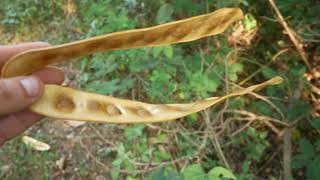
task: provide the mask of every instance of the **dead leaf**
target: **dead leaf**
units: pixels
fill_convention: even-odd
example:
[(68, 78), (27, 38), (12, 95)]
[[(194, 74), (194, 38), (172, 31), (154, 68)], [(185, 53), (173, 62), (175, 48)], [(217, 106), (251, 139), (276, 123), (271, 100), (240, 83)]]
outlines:
[(31, 137), (27, 136), (23, 136), (22, 139), (23, 142), (27, 145), (28, 145), (34, 149), (40, 151), (46, 151), (50, 150), (50, 146), (47, 144)]
[(241, 47), (246, 48), (250, 47), (253, 41), (255, 40), (257, 36), (258, 28), (255, 28), (250, 30), (246, 30), (242, 22), (240, 22), (234, 27), (234, 31), (232, 34), (229, 38), (229, 43), (233, 45), (237, 45)]
[(83, 121), (69, 120), (64, 120), (64, 123), (68, 125), (69, 126), (74, 127), (78, 127), (85, 124), (87, 122)]
[(65, 157), (61, 157), (60, 159), (55, 162), (56, 166), (61, 170), (64, 170), (65, 166)]
[(74, 15), (76, 12), (76, 3), (75, 5), (74, 0), (68, 0), (68, 2), (65, 8), (64, 9), (65, 13), (67, 16), (68, 17)]

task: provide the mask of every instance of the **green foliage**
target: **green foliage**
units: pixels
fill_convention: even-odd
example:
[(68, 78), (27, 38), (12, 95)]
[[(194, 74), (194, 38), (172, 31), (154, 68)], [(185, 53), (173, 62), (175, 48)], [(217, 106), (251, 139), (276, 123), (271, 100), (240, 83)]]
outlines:
[(157, 13), (156, 19), (156, 23), (161, 24), (172, 20), (172, 16), (171, 18), (173, 12), (173, 8), (171, 4), (166, 3), (162, 5), (159, 9)]
[(291, 166), (295, 169), (305, 168), (306, 172), (305, 178), (308, 179), (317, 179), (320, 175), (320, 173), (318, 169), (320, 165), (320, 140), (318, 140), (313, 144), (307, 139), (304, 138), (299, 141), (299, 154), (295, 155)]
[(152, 180), (181, 180), (182, 178), (180, 174), (169, 168), (164, 169), (164, 168), (159, 169), (161, 170), (156, 171), (151, 174), (149, 179)]
[[(33, 148), (23, 144), (19, 138), (18, 138), (10, 142), (10, 146), (6, 147), (14, 146), (18, 147), (16, 149), (12, 149), (4, 147), (2, 150), (8, 153), (12, 153), (12, 157), (6, 157), (10, 159), (10, 171), (4, 174), (0, 173), (0, 179), (26, 179), (30, 178), (30, 171), (36, 172), (38, 178), (44, 179), (48, 179), (52, 172), (51, 168), (59, 157), (59, 153), (54, 151), (43, 152), (35, 151)], [(0, 167), (8, 163), (8, 161), (0, 161)]]
[(196, 164), (192, 165), (191, 165), (185, 168), (183, 172), (183, 179), (186, 180), (188, 179), (191, 180), (206, 179), (206, 175), (204, 171), (200, 165)]
[(208, 179), (211, 180), (228, 179), (235, 180), (237, 179), (234, 175), (233, 173), (226, 169), (222, 167), (217, 167), (213, 168), (213, 169), (209, 171), (208, 175)]
[(220, 83), (219, 79), (215, 78), (216, 79), (211, 78), (207, 75), (200, 72), (193, 73), (189, 72), (187, 72), (187, 74), (188, 82), (190, 90), (195, 92), (197, 96), (204, 98), (206, 98), (210, 95), (207, 94), (211, 92), (216, 92), (218, 87), (219, 87)]
[(42, 2), (34, 0), (28, 0), (16, 2), (13, 2), (9, 0), (2, 0), (0, 3), (1, 6), (0, 11), (0, 24), (5, 25), (27, 25), (28, 23), (41, 22), (48, 22), (55, 18), (50, 15), (54, 13), (60, 15), (62, 14), (62, 10), (61, 5), (62, 7), (63, 2), (62, 0), (52, 1), (48, 1)]
[(143, 130), (145, 126), (143, 125), (134, 125), (134, 126), (130, 128), (126, 128), (125, 131), (125, 135), (126, 137), (129, 141), (137, 138), (143, 134)]
[(111, 173), (110, 171), (112, 179), (115, 180), (119, 178), (120, 173), (119, 171), (121, 167), (121, 165), (125, 159), (126, 155), (125, 152), (125, 148), (123, 144), (120, 144), (117, 149), (117, 156), (114, 161), (113, 159), (112, 165), (114, 169)]
[(150, 86), (148, 89), (148, 93), (150, 96), (151, 97), (155, 99), (163, 99), (169, 96), (171, 96), (175, 88), (173, 83), (171, 83), (171, 79), (172, 79), (171, 75), (161, 69), (155, 69), (149, 79), (150, 79)]
[(162, 168), (157, 171), (153, 172), (150, 176), (150, 180), (201, 180), (235, 180), (237, 179), (232, 172), (222, 167), (218, 166), (213, 168), (207, 173), (205, 173), (204, 169), (198, 164), (192, 164), (188, 166), (180, 173), (178, 173), (169, 168), (166, 169)]

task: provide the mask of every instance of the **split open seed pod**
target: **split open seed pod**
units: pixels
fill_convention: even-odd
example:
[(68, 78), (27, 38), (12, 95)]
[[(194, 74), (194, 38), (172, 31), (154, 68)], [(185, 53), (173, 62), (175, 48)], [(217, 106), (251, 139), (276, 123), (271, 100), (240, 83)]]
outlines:
[[(113, 50), (159, 46), (187, 42), (222, 33), (233, 23), (243, 18), (243, 12), (238, 8), (223, 8), (211, 13), (142, 29), (137, 29), (113, 33), (71, 43), (34, 50), (27, 51), (17, 55), (7, 62), (2, 69), (1, 73), (1, 77), (5, 78), (31, 74), (36, 71), (41, 69), (48, 65), (58, 63), (94, 53)], [(243, 89), (240, 89), (222, 97), (213, 97), (186, 104), (151, 104), (84, 92), (70, 88), (53, 85), (46, 85), (44, 93), (40, 100), (31, 106), (30, 110), (43, 115), (54, 118), (109, 123), (141, 123), (160, 122), (172, 120), (198, 112), (216, 104), (228, 98), (239, 96), (258, 90), (270, 85), (281, 83), (282, 79), (279, 76), (266, 82)]]

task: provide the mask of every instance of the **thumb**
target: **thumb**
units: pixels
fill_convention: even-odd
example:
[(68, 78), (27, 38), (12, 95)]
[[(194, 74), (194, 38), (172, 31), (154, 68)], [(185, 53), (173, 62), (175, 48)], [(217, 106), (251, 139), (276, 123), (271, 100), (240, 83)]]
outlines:
[(42, 94), (43, 90), (43, 83), (37, 77), (33, 76), (20, 76), (22, 77), (17, 77), (5, 79), (0, 79), (0, 116), (20, 111), (25, 109), (38, 99)]

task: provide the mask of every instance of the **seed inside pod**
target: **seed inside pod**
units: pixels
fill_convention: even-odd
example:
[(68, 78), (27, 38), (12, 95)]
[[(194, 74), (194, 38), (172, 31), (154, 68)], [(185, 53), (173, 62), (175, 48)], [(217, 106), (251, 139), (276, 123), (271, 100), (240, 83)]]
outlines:
[(70, 113), (74, 111), (76, 105), (75, 104), (72, 98), (67, 96), (67, 95), (62, 94), (58, 96), (57, 96), (55, 104), (55, 108), (59, 110), (60, 111), (67, 113)]
[(87, 107), (89, 111), (94, 111), (92, 112), (100, 111), (104, 109), (103, 106), (97, 101), (91, 100), (87, 102)]
[(113, 116), (120, 115), (122, 114), (119, 108), (118, 109), (115, 105), (109, 104), (107, 105), (106, 106), (106, 111), (109, 115)]
[(144, 42), (150, 44), (155, 43), (158, 39), (159, 41), (159, 34), (155, 33), (148, 33), (147, 35), (146, 33), (143, 39)]
[(145, 34), (144, 36), (144, 32), (140, 32), (131, 36), (129, 36), (128, 40), (127, 38), (127, 43), (130, 45), (134, 44), (140, 41), (143, 41)]
[(149, 117), (153, 115), (147, 110), (141, 107), (127, 107), (126, 109), (130, 111), (132, 113), (137, 115), (141, 117)]
[(188, 35), (189, 35), (192, 30), (192, 28), (191, 28), (187, 25), (181, 26), (181, 25), (177, 27), (175, 27), (172, 31), (172, 36), (178, 40), (182, 39)]
[(159, 109), (163, 111), (171, 111), (182, 112), (187, 110), (184, 108), (171, 105), (163, 104), (159, 104), (157, 105), (158, 109)]

